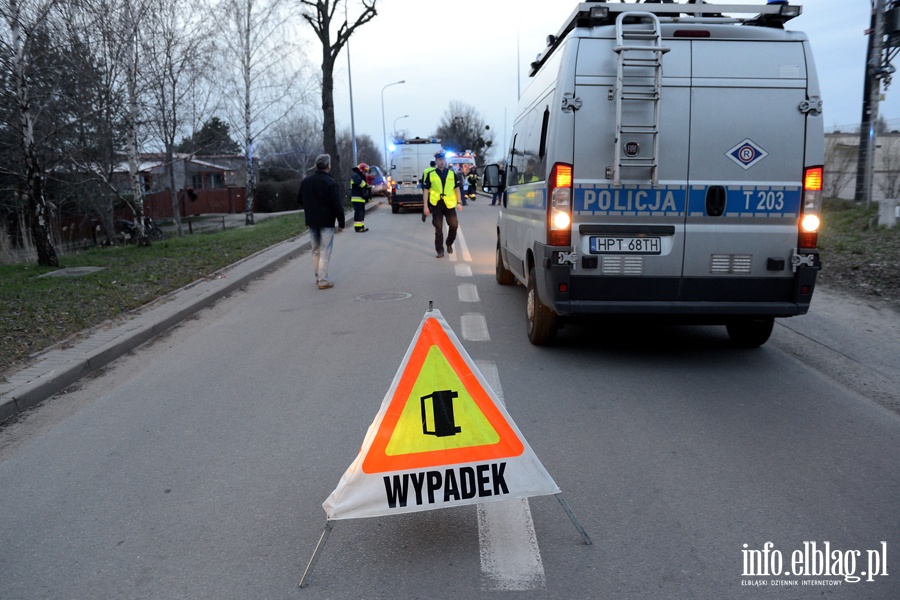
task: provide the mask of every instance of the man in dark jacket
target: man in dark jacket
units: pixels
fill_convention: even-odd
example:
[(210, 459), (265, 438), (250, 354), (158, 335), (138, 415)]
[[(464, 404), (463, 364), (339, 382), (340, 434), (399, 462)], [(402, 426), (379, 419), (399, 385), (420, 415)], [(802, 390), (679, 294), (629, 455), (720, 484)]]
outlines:
[(316, 171), (301, 182), (298, 198), (299, 204), (304, 208), (306, 224), (309, 228), (313, 261), (318, 289), (329, 289), (334, 285), (328, 278), (328, 270), (335, 232), (335, 221), (337, 221), (337, 232), (341, 232), (345, 226), (345, 220), (341, 186), (330, 173), (331, 167), (331, 158), (329, 154), (322, 154), (316, 157)]

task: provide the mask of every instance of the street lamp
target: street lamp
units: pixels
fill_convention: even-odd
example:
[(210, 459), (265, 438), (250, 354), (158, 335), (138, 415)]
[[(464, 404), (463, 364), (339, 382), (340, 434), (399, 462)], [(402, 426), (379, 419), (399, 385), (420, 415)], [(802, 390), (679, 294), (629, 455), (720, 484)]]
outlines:
[(400, 117), (397, 117), (394, 121), (392, 132), (394, 134), (398, 133), (397, 132), (397, 121), (404, 118), (408, 118), (410, 116), (408, 115), (404, 115)]
[[(385, 119), (384, 106), (384, 92), (386, 88), (391, 86), (405, 83), (405, 80), (401, 80), (396, 82), (390, 83), (386, 85), (382, 88), (381, 95), (382, 122), (383, 128), (383, 136), (384, 158), (385, 162), (389, 162), (387, 154), (386, 133)], [(390, 164), (387, 164), (386, 166), (389, 172), (390, 170)]]

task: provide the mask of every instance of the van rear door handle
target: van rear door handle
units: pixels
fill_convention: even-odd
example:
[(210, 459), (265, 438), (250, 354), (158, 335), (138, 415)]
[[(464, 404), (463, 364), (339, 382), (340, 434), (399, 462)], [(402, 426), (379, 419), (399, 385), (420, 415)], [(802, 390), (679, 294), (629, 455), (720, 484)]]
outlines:
[(727, 197), (725, 189), (723, 186), (716, 185), (708, 187), (706, 195), (706, 212), (708, 216), (713, 217), (723, 216), (726, 208), (726, 199)]

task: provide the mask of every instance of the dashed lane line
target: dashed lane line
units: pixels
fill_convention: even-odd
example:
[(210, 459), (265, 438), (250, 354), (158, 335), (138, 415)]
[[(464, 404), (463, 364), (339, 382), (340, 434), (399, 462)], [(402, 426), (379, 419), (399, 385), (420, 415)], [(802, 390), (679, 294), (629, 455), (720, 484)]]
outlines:
[(461, 317), (462, 333), (463, 340), (472, 341), (490, 341), (490, 337), (488, 332), (486, 319), (483, 314), (477, 313), (466, 313)]
[[(486, 588), (497, 591), (523, 591), (541, 589), (545, 586), (545, 574), (528, 499), (514, 499), (480, 504), (477, 508), (481, 568)], [(505, 404), (496, 364), (491, 361), (474, 361), (501, 403)]]
[(462, 228), (461, 227), (457, 229), (457, 236), (456, 241), (454, 244), (456, 252), (449, 255), (451, 261), (455, 262), (458, 261), (472, 262), (472, 257), (468, 248)]
[(479, 302), (480, 299), (477, 288), (474, 284), (468, 283), (458, 284), (458, 295), (460, 302), (475, 303)]

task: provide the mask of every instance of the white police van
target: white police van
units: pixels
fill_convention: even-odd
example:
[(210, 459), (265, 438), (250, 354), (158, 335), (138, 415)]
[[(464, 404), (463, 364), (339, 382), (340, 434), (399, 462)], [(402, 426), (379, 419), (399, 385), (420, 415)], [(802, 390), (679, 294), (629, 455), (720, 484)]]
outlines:
[(392, 187), (389, 199), (393, 214), (397, 214), (403, 209), (414, 209), (421, 213), (423, 207), (422, 178), (423, 173), (434, 160), (434, 154), (442, 150), (440, 140), (433, 138), (417, 138), (402, 140), (394, 140), (391, 145), (390, 172)]
[[(801, 13), (801, 7), (781, 2), (759, 5), (582, 2), (532, 66), (532, 80), (520, 99), (507, 160), (505, 196), (497, 227), (496, 280), (502, 284), (522, 283), (527, 286), (526, 308), (529, 340), (538, 345), (551, 342), (560, 323), (578, 315), (657, 315), (695, 322), (726, 325), (731, 341), (742, 346), (759, 346), (769, 339), (775, 318), (807, 313), (820, 264), (816, 248), (824, 161), (824, 140), (819, 87), (808, 38), (802, 33), (785, 30), (784, 23)], [(492, 165), (485, 170), (483, 189), (491, 193), (499, 187), (498, 166)]]

